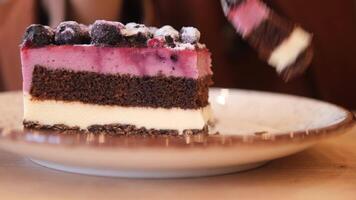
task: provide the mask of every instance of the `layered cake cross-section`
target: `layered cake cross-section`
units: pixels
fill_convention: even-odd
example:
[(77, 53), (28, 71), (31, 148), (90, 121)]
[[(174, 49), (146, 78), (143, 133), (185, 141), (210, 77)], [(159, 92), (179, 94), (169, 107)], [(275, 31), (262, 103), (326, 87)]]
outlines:
[(88, 26), (71, 21), (63, 22), (54, 28), (36, 24), (32, 25), (27, 28), (21, 48), (21, 56), (23, 76), (24, 114), (24, 127), (37, 129), (76, 130), (91, 132), (104, 132), (123, 135), (131, 134), (170, 135), (208, 133), (208, 122), (212, 118), (208, 98), (208, 90), (212, 82), (211, 59), (210, 52), (203, 44), (199, 43), (200, 33), (195, 27), (183, 27), (179, 32), (170, 26), (157, 28), (134, 23), (124, 24), (117, 22), (99, 20)]

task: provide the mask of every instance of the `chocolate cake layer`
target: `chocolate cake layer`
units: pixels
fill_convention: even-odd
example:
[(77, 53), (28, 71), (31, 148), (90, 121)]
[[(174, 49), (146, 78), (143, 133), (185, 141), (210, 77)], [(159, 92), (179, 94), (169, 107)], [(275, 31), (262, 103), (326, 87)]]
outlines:
[(276, 15), (271, 12), (269, 17), (265, 20), (247, 37), (247, 41), (249, 42), (251, 46), (258, 50), (260, 56), (264, 59), (268, 59), (273, 51), (277, 47), (293, 32), (294, 24)]
[[(47, 125), (42, 125), (36, 122), (30, 121), (24, 121), (23, 124), (25, 128), (30, 129), (38, 129), (54, 131), (58, 131), (62, 133), (66, 133), (68, 134), (82, 132), (87, 132), (99, 134), (102, 133), (114, 135), (141, 135), (146, 136), (153, 135), (151, 136), (158, 135), (165, 135), (178, 136), (179, 134), (177, 130), (158, 130), (154, 129), (138, 128), (132, 125), (115, 124), (103, 125), (93, 125), (87, 128), (89, 130), (82, 130), (77, 127), (69, 127), (65, 125), (61, 124), (57, 124), (49, 126)], [(182, 135), (208, 134), (208, 126), (206, 126), (200, 130), (196, 129), (192, 130), (184, 130)]]
[(138, 77), (127, 75), (107, 75), (90, 72), (77, 72), (65, 70), (50, 70), (42, 66), (37, 66), (34, 68), (30, 93), (33, 98), (38, 99), (60, 100), (67, 101), (78, 101), (88, 103), (103, 105), (136, 106), (152, 107), (155, 108), (159, 107), (168, 108), (177, 107), (185, 109), (192, 109), (204, 107), (208, 105), (208, 88), (212, 83), (211, 75), (196, 79), (177, 77), (168, 77), (161, 75), (150, 77), (146, 76)]

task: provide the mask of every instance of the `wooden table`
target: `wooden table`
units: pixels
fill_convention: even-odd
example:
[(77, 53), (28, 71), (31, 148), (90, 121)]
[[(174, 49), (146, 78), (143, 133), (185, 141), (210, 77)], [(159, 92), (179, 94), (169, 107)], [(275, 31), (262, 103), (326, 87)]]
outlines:
[(351, 133), (322, 143), (310, 149), (295, 155), (274, 161), (261, 168), (246, 172), (222, 176), (191, 179), (151, 180), (107, 178), (73, 174), (55, 171), (38, 166), (27, 159), (19, 156), (0, 151), (0, 200), (30, 200), (55, 199), (62, 200), (81, 199), (85, 200), (98, 199), (107, 200), (116, 199), (162, 199), (166, 200), (179, 199), (251, 199), (255, 200), (262, 199), (271, 199), (275, 200), (282, 199), (292, 200), (296, 199), (305, 200), (309, 199), (316, 200), (343, 199), (356, 200), (356, 128)]

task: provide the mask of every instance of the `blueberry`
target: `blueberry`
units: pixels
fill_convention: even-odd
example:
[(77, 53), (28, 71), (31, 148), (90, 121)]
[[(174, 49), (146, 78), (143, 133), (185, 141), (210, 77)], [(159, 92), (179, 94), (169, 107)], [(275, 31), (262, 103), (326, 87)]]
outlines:
[(88, 41), (89, 34), (87, 29), (85, 26), (81, 25), (74, 21), (67, 21), (59, 24), (56, 29), (55, 36), (55, 43), (58, 44), (78, 44), (87, 43)]
[(201, 33), (200, 35), (200, 33), (199, 30), (193, 27), (183, 27), (180, 32), (181, 39), (183, 43), (189, 43), (194, 44), (199, 42)]
[(147, 40), (152, 37), (151, 32), (150, 34), (149, 28), (142, 24), (131, 23), (127, 23), (129, 24), (126, 24), (125, 28), (121, 30), (121, 34), (122, 34), (126, 41), (127, 45), (132, 46), (143, 47), (147, 45)]
[(52, 29), (50, 27), (38, 24), (31, 24), (26, 30), (23, 38), (23, 42), (22, 44), (23, 46), (34, 47), (40, 47), (48, 45), (53, 44), (54, 40), (54, 33)]
[(113, 22), (101, 20), (97, 20), (92, 26), (90, 31), (90, 35), (92, 40), (91, 43), (95, 45), (108, 45), (112, 46), (113, 45), (117, 45), (121, 40), (122, 42), (122, 37), (120, 29), (123, 29), (124, 27), (121, 23), (117, 22)]
[(143, 24), (139, 24), (131, 22), (125, 25), (125, 29), (122, 30), (125, 32), (121, 33), (125, 36), (133, 36), (139, 34), (140, 34), (148, 38), (149, 37), (151, 33), (150, 34), (150, 29), (144, 25)]
[(164, 26), (156, 30), (154, 34), (156, 34), (153, 36), (158, 37), (162, 37), (169, 36), (173, 38), (174, 40), (178, 40), (179, 38), (179, 32), (175, 29), (172, 27), (168, 25), (167, 25), (165, 26)]
[(155, 31), (154, 36), (156, 38), (162, 38), (166, 41), (167, 45), (171, 47), (175, 47), (175, 41), (178, 41), (179, 39), (179, 32), (172, 27), (167, 25), (166, 25)]
[(126, 37), (125, 38), (126, 41), (129, 46), (138, 47), (146, 47), (147, 45), (148, 37), (142, 33), (141, 34), (140, 32), (135, 35), (130, 36)]

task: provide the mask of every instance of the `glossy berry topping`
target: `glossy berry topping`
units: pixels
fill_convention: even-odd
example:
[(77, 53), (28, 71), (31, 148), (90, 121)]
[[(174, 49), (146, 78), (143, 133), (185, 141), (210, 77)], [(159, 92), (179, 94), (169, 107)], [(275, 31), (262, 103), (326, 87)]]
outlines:
[(38, 24), (33, 24), (28, 27), (25, 32), (22, 45), (25, 47), (40, 47), (48, 45), (53, 43), (54, 41), (54, 32), (50, 27)]
[(126, 24), (124, 29), (121, 30), (121, 33), (129, 46), (139, 47), (143, 47), (147, 45), (147, 40), (153, 36), (150, 31), (149, 28), (142, 24), (133, 23), (129, 23), (127, 24)]
[(107, 45), (111, 46), (118, 45), (120, 41), (122, 41), (121, 29), (125, 28), (124, 27), (123, 24), (122, 24), (118, 22), (114, 22), (101, 20), (97, 20), (92, 26), (90, 31), (91, 43), (95, 45), (102, 45), (106, 46)]
[(60, 45), (61, 44), (81, 44), (88, 43), (89, 35), (88, 29), (83, 25), (81, 25), (74, 21), (67, 21), (59, 24), (56, 29), (55, 36), (55, 43)]
[(168, 25), (167, 25), (160, 28), (155, 31), (154, 37), (158, 38), (162, 38), (170, 40), (168, 41), (166, 42), (177, 41), (179, 40), (179, 32), (172, 27)]

